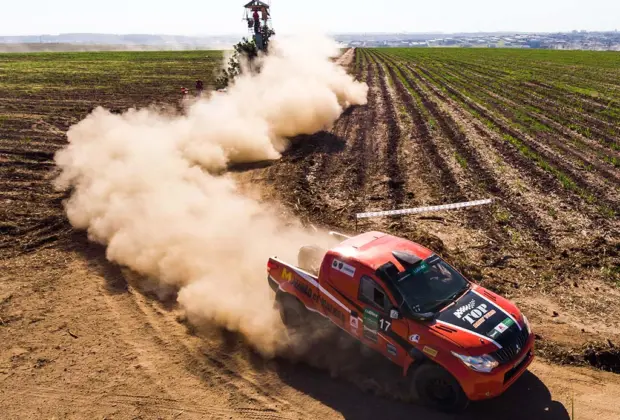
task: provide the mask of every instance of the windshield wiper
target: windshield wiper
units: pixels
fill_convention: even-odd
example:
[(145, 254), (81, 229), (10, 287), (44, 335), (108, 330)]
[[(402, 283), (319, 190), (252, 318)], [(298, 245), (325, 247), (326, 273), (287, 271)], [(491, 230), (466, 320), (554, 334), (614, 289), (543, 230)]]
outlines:
[(466, 282), (465, 286), (458, 291), (454, 294), (449, 297), (448, 300), (452, 302), (458, 300), (459, 297), (463, 294), (470, 289), (470, 284)]
[(469, 283), (467, 283), (464, 288), (459, 289), (459, 290), (445, 299), (435, 301), (435, 302), (439, 302), (438, 304), (433, 306), (429, 308), (429, 312), (435, 312), (440, 309), (442, 309), (447, 306), (451, 303), (455, 302), (463, 293), (470, 289), (470, 287)]

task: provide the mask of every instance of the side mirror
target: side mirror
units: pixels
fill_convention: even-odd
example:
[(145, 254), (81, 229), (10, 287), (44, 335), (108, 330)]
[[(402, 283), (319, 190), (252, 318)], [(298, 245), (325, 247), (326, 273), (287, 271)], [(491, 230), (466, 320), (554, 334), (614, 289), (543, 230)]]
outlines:
[(390, 318), (393, 319), (400, 319), (400, 314), (398, 310), (394, 309), (393, 308), (390, 312)]
[(433, 320), (436, 314), (431, 312), (427, 312), (429, 313), (416, 313), (412, 314), (412, 318), (417, 321), (423, 322)]

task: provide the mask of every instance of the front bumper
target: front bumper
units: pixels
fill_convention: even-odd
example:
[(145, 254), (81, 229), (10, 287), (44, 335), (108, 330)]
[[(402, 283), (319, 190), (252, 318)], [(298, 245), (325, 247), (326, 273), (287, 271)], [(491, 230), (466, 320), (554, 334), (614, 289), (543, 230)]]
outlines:
[(472, 371), (468, 369), (469, 373), (466, 378), (460, 381), (463, 390), (470, 400), (474, 401), (492, 398), (496, 397), (502, 394), (523, 374), (534, 359), (534, 334), (530, 334), (527, 343), (517, 357), (512, 362), (499, 366), (489, 373), (481, 373)]

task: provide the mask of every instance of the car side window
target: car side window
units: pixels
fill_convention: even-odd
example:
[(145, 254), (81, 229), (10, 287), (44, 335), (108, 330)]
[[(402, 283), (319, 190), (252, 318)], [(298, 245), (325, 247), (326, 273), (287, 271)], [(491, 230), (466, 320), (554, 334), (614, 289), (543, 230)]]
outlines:
[(367, 276), (363, 276), (360, 280), (360, 289), (359, 296), (360, 300), (366, 303), (374, 306), (385, 312), (388, 306), (388, 298), (383, 290), (374, 280)]

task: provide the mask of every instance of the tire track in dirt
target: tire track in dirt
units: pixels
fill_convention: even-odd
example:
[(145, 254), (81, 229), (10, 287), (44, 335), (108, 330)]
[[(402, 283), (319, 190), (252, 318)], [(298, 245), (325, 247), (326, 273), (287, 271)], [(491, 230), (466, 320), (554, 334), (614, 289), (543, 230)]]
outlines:
[(176, 418), (182, 415), (191, 416), (191, 418), (228, 419), (238, 417), (260, 420), (274, 420), (299, 418), (292, 416), (281, 416), (277, 414), (265, 412), (259, 409), (227, 409), (212, 405), (200, 405), (193, 402), (189, 403), (172, 398), (166, 398), (161, 396), (120, 394), (100, 392), (73, 392), (65, 388), (33, 387), (33, 388), (16, 392), (9, 392), (10, 398), (33, 399), (55, 405), (68, 405), (74, 407), (91, 407), (95, 406), (118, 410), (120, 407), (124, 412), (134, 411), (139, 407), (143, 414), (149, 414), (159, 419), (162, 414), (172, 415)]
[(53, 143), (42, 150), (25, 142), (18, 142), (2, 139), (0, 143), (0, 257), (6, 257), (52, 245), (65, 237), (72, 230), (62, 212), (61, 201), (65, 194), (55, 191), (51, 183), (55, 170), (52, 152), (47, 151), (57, 149)]
[[(224, 413), (242, 415), (246, 418), (267, 419), (297, 418), (301, 413), (297, 409), (276, 395), (272, 395), (239, 370), (239, 366), (227, 362), (228, 356), (217, 350), (218, 339), (203, 335), (198, 339), (187, 336), (187, 331), (173, 318), (173, 314), (158, 308), (158, 302), (149, 299), (148, 292), (139, 292), (139, 283), (145, 281), (134, 274), (125, 271), (122, 276), (129, 280), (127, 286), (122, 286), (123, 279), (116, 279), (122, 283), (115, 286), (125, 289), (125, 293), (105, 296), (106, 302), (117, 319), (121, 339), (134, 349), (140, 363), (154, 382), (160, 385), (173, 401), (204, 399), (204, 393), (208, 390), (209, 402), (218, 407), (229, 407)], [(176, 372), (179, 368), (188, 370), (193, 376), (189, 378), (181, 372)], [(184, 381), (180, 384), (177, 378), (185, 376)]]
[(5, 312), (21, 314), (20, 318), (0, 329), (3, 340), (2, 355), (14, 354), (14, 346), (23, 356), (0, 362), (0, 379), (7, 387), (0, 390), (0, 403), (7, 418), (29, 418), (35, 412), (44, 418), (73, 416), (81, 418), (122, 417), (129, 415), (158, 418), (184, 415), (191, 418), (211, 418), (290, 419), (307, 417), (309, 412), (318, 413), (330, 411), (279, 380), (277, 373), (264, 369), (254, 369), (254, 363), (245, 356), (249, 351), (243, 343), (233, 349), (218, 328), (192, 333), (178, 319), (173, 297), (157, 296), (145, 279), (106, 261), (104, 248), (87, 241), (86, 235), (76, 233), (67, 248), (59, 247), (2, 261), (1, 292), (12, 291), (11, 308), (1, 307), (4, 320)]
[[(402, 172), (398, 158), (400, 137), (400, 129), (393, 114), (388, 107), (390, 101), (385, 79), (373, 57), (364, 50), (355, 52), (361, 56), (355, 61), (364, 64), (362, 78), (369, 86), (368, 105), (349, 108), (335, 124), (330, 133), (320, 133), (310, 136), (301, 136), (276, 169), (277, 173), (284, 174), (292, 169), (296, 175), (294, 194), (289, 198), (302, 214), (308, 214), (326, 224), (354, 227), (356, 213), (369, 210), (375, 203), (383, 208), (403, 205), (404, 199)], [(291, 168), (291, 163), (297, 163), (297, 168)], [(331, 144), (335, 147), (324, 146)]]

